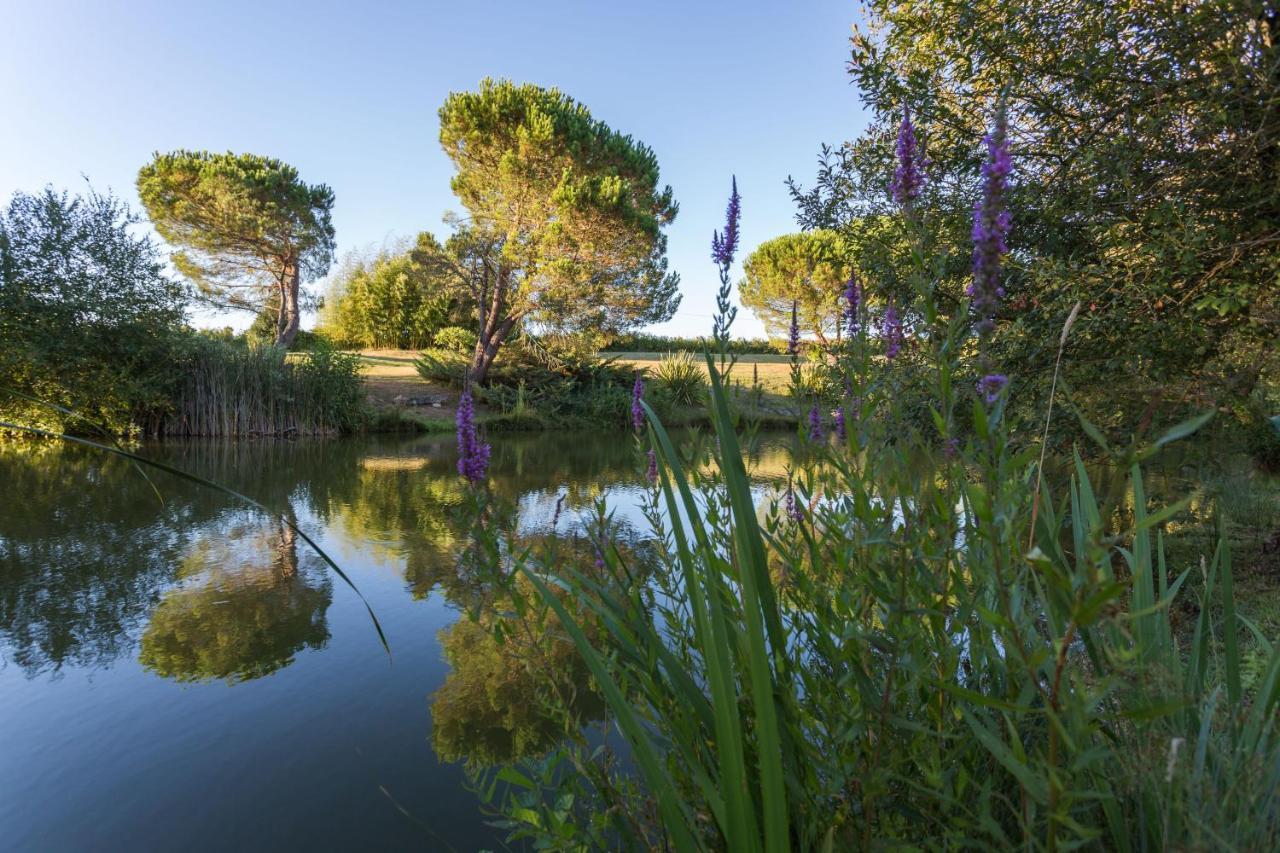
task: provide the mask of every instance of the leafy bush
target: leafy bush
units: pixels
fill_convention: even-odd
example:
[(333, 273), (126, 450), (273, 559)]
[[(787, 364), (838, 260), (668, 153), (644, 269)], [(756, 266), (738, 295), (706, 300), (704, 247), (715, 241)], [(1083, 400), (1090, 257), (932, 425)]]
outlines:
[(434, 347), (468, 356), (474, 352), (478, 338), (477, 334), (469, 329), (456, 326), (448, 326), (437, 331), (434, 336)]
[(423, 350), (415, 361), (415, 367), (420, 377), (429, 382), (461, 388), (466, 375), (469, 360), (454, 350), (434, 349)]
[[(186, 288), (164, 275), (162, 257), (150, 238), (134, 234), (131, 227), (137, 220), (123, 201), (93, 191), (76, 197), (47, 188), (36, 196), (17, 192), (0, 215), (0, 383), (0, 419), (56, 431), (127, 432), (146, 411), (164, 404), (173, 370), (169, 352), (181, 334)], [(79, 413), (78, 417), (30, 402), (8, 392), (15, 392)]]
[(422, 233), (415, 244), (397, 243), (372, 254), (350, 253), (332, 277), (320, 311), (319, 331), (340, 346), (415, 349), (430, 345), (435, 338), (435, 346), (448, 347), (438, 340), (438, 332), (451, 325), (471, 320), (471, 303), (437, 262), (441, 249), (433, 235)]
[(691, 353), (686, 351), (665, 353), (661, 358), (654, 372), (654, 377), (665, 390), (673, 402), (681, 405), (690, 406), (700, 404), (704, 397), (706, 378), (703, 361)]

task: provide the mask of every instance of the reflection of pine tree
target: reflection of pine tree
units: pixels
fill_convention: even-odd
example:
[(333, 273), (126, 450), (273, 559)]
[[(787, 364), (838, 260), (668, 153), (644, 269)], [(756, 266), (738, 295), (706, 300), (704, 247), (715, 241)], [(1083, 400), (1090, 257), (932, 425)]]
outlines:
[[(255, 537), (244, 531), (231, 531), (225, 542), (211, 542), (180, 574), (196, 581), (167, 592), (155, 609), (142, 639), (140, 662), (158, 674), (181, 681), (220, 679), (236, 682), (261, 677), (289, 665), (302, 648), (322, 648), (329, 636), (324, 616), (331, 599), (331, 586), (326, 576), (317, 581), (300, 569), (296, 532), (284, 519), (296, 524), (291, 506), (284, 517), (261, 523), (266, 530)], [(248, 544), (241, 555), (235, 546), (236, 541)]]

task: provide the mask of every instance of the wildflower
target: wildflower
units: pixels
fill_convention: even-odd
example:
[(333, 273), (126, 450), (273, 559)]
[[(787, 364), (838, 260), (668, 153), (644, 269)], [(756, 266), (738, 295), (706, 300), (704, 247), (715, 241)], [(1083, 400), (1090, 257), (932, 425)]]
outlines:
[(648, 458), (648, 466), (646, 474), (647, 479), (650, 485), (656, 485), (658, 478), (658, 471), (656, 455), (654, 449), (649, 449), (647, 456)]
[(988, 334), (994, 327), (994, 318), (1000, 299), (1005, 295), (1000, 283), (1002, 257), (1008, 252), (1007, 237), (1011, 224), (1011, 215), (1005, 208), (1007, 178), (1011, 171), (1011, 157), (1007, 139), (1007, 123), (1003, 110), (998, 115), (995, 127), (985, 140), (988, 156), (981, 169), (983, 184), (982, 199), (975, 205), (972, 238), (974, 243), (973, 280), (967, 291), (972, 300), (973, 310), (977, 320), (976, 327), (980, 334)]
[(958, 438), (953, 437), (945, 440), (943, 444), (943, 448), (944, 458), (949, 459), (953, 459), (959, 454), (960, 443)]
[(811, 408), (808, 418), (809, 430), (809, 438), (813, 441), (821, 441), (823, 437), (823, 427), (820, 413), (818, 405), (815, 403)]
[(894, 201), (907, 208), (919, 196), (923, 185), (922, 160), (919, 153), (915, 132), (908, 113), (905, 113), (900, 125), (896, 149), (897, 161), (891, 188)]
[(785, 512), (788, 518), (796, 522), (800, 521), (803, 517), (803, 512), (796, 500), (794, 489), (789, 481), (785, 499)]
[(722, 267), (727, 267), (732, 264), (739, 241), (739, 225), (741, 209), (741, 198), (736, 188), (736, 175), (732, 182), (731, 194), (726, 210), (726, 221), (723, 233), (718, 231), (713, 232), (712, 251), (712, 259)]
[(460, 398), (456, 415), (457, 435), (459, 457), (457, 467), (458, 472), (473, 483), (479, 483), (485, 478), (491, 449), (489, 444), (479, 442), (474, 417), (474, 408), (470, 390), (465, 390)]
[(855, 339), (858, 332), (859, 322), (859, 311), (861, 300), (861, 289), (855, 276), (851, 275), (845, 287), (844, 296), (845, 301), (844, 320), (849, 340)]
[(799, 330), (797, 308), (797, 302), (793, 300), (791, 315), (791, 322), (789, 332), (787, 354), (794, 356), (799, 352)]
[(902, 324), (896, 308), (892, 303), (886, 307), (881, 323), (881, 335), (885, 342), (885, 356), (891, 360), (896, 358), (900, 351), (904, 340)]
[(632, 394), (632, 404), (631, 411), (633, 427), (636, 431), (640, 431), (644, 427), (645, 416), (641, 401), (643, 397), (644, 389), (644, 382), (641, 375), (637, 374), (633, 385)]
[(989, 374), (982, 377), (978, 384), (978, 390), (988, 404), (994, 403), (999, 397), (1001, 392), (1008, 382), (1007, 376), (1000, 374)]
[(741, 199), (736, 186), (736, 177), (734, 177), (729, 201), (727, 206), (724, 232), (713, 232), (712, 258), (717, 265), (720, 283), (716, 296), (717, 312), (713, 320), (713, 339), (718, 342), (722, 353), (728, 348), (729, 330), (736, 316), (737, 308), (730, 303), (732, 288), (730, 270), (739, 241), (739, 225), (741, 209)]
[(834, 429), (837, 438), (842, 442), (846, 441), (847, 437), (847, 431), (844, 408), (839, 406), (833, 413)]

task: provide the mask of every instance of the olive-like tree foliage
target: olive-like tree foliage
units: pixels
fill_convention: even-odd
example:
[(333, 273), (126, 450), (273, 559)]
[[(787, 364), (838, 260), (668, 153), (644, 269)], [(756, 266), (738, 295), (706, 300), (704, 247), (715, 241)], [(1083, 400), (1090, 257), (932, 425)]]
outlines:
[(330, 217), (335, 195), (327, 185), (304, 183), (295, 168), (276, 159), (250, 154), (181, 151), (159, 154), (139, 172), (136, 189), (157, 231), (179, 250), (173, 256), (174, 265), (195, 283), (208, 300), (216, 306), (258, 312), (271, 309), (277, 316), (275, 345), (290, 346), (300, 326), (300, 283), (325, 275), (333, 260), (335, 233)]
[(840, 296), (852, 270), (844, 240), (840, 233), (834, 230), (821, 229), (781, 236), (760, 244), (744, 261), (744, 277), (739, 288), (742, 304), (754, 312), (772, 336), (786, 337), (791, 322), (792, 306), (796, 306), (798, 324), (802, 332), (812, 333), (821, 345), (827, 346), (829, 336), (840, 337)]
[(485, 79), (477, 92), (452, 92), (440, 110), (440, 143), (458, 170), (450, 185), (469, 215), (441, 257), (477, 305), (479, 339), (471, 364), (472, 379), (482, 381), (504, 341), (522, 324), (532, 324), (554, 333), (613, 334), (671, 318), (679, 303), (678, 276), (667, 271), (665, 226), (672, 222), (678, 210), (670, 186), (660, 186), (657, 158), (650, 148), (594, 118), (586, 107), (555, 89)]
[(436, 332), (447, 326), (471, 325), (475, 311), (443, 266), (435, 261), (444, 249), (432, 234), (423, 232), (413, 244), (398, 243), (372, 254), (351, 252), (330, 278), (320, 311), (318, 330), (339, 345), (354, 347), (420, 349), (433, 345)]
[[(186, 288), (164, 274), (161, 254), (151, 239), (132, 228), (138, 220), (121, 200), (91, 190), (79, 197), (48, 188), (37, 194), (16, 193), (0, 214), (0, 387), (0, 420), (55, 429), (122, 431), (130, 426), (138, 412), (163, 403), (168, 376), (165, 369), (167, 348), (182, 326)], [(13, 391), (81, 413), (83, 419), (72, 419), (52, 408), (33, 404), (9, 393)]]
[[(934, 225), (948, 224), (936, 237), (955, 259), (965, 259), (985, 127), (1000, 100), (1007, 104), (1014, 160), (1010, 276), (994, 343), (1003, 361), (1049, 371), (1063, 319), (1078, 299), (1084, 303), (1063, 366), (1072, 388), (1107, 387), (1092, 400), (1094, 413), (1116, 424), (1137, 420), (1125, 401), (1144, 408), (1153, 392), (1190, 404), (1246, 399), (1274, 373), (1280, 315), (1280, 6), (1273, 0), (1209, 0), (1179, 4), (1077, 0), (871, 0), (866, 23), (853, 36), (849, 70), (875, 120), (862, 137), (823, 153), (816, 185), (791, 184), (803, 227), (839, 228), (886, 209), (894, 131), (909, 108), (929, 164), (925, 194), (915, 203)], [(961, 275), (950, 281), (957, 301), (966, 283)]]

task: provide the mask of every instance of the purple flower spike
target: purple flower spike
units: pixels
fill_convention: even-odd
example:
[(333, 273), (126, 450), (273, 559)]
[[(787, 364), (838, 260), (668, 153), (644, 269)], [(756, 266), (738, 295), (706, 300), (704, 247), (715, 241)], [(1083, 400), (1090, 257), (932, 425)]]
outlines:
[(978, 390), (984, 399), (986, 403), (991, 404), (997, 401), (1001, 392), (1008, 382), (1007, 376), (999, 374), (990, 374), (983, 377), (978, 384)]
[(910, 115), (906, 112), (900, 125), (896, 150), (897, 162), (891, 188), (894, 201), (904, 207), (909, 207), (920, 194), (923, 186), (922, 160), (918, 148), (914, 128), (910, 120)]
[(800, 521), (803, 517), (803, 511), (797, 502), (794, 490), (792, 486), (789, 482), (785, 498), (785, 512), (788, 518), (795, 522)]
[(1007, 122), (1002, 109), (997, 118), (995, 129), (985, 138), (988, 155), (981, 169), (983, 188), (982, 198), (975, 207), (972, 237), (974, 243), (973, 280), (967, 291), (972, 300), (972, 306), (979, 334), (985, 335), (993, 331), (995, 315), (1004, 292), (1001, 283), (1001, 259), (1008, 251), (1007, 236), (1011, 226), (1011, 215), (1005, 207), (1007, 179), (1012, 167), (1010, 150), (1007, 139)]
[(484, 480), (488, 466), (491, 448), (489, 444), (479, 442), (474, 417), (474, 408), (471, 394), (468, 390), (463, 392), (459, 402), (456, 417), (458, 450), (459, 454), (457, 465), (458, 472), (474, 484)]
[(845, 413), (843, 407), (839, 407), (834, 412), (834, 428), (837, 438), (842, 442), (847, 441), (847, 429), (845, 417)]
[(809, 430), (809, 438), (813, 441), (821, 441), (823, 437), (823, 426), (821, 416), (818, 405), (815, 403), (810, 410), (808, 418)]
[(844, 293), (845, 304), (844, 319), (848, 337), (852, 339), (856, 337), (859, 327), (859, 312), (862, 296), (860, 287), (855, 276), (851, 275), (846, 285)]
[(632, 404), (631, 411), (633, 426), (636, 431), (642, 430), (645, 422), (645, 415), (644, 410), (641, 405), (644, 391), (644, 382), (642, 376), (637, 374), (633, 385), (632, 394)]
[(902, 324), (896, 308), (892, 303), (886, 307), (881, 324), (881, 334), (885, 343), (885, 356), (890, 360), (896, 359), (900, 351), (904, 340)]
[(648, 461), (648, 466), (646, 474), (647, 479), (650, 485), (657, 485), (659, 474), (655, 450), (651, 449), (647, 453)]
[(712, 251), (712, 259), (722, 267), (727, 267), (732, 264), (739, 241), (739, 225), (741, 210), (741, 198), (736, 188), (736, 175), (732, 182), (731, 195), (726, 210), (726, 219), (724, 232), (713, 232)]

